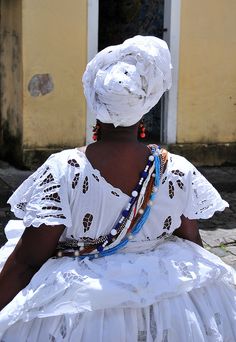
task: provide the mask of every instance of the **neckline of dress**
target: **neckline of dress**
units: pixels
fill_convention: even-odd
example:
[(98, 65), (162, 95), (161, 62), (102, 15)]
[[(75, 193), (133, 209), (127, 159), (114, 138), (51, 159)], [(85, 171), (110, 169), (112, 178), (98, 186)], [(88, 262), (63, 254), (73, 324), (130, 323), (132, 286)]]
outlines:
[[(122, 191), (120, 188), (116, 187), (106, 180), (106, 178), (102, 176), (102, 175), (99, 169), (95, 168), (90, 161), (86, 155), (85, 151), (80, 150), (79, 147), (76, 147), (75, 150), (81, 154), (82, 154), (84, 158), (88, 164), (91, 169), (95, 172), (97, 173), (97, 174), (103, 182), (109, 186), (113, 191), (118, 192), (122, 195), (127, 198), (130, 198), (131, 196)], [(163, 173), (161, 178), (166, 174), (168, 166), (169, 163), (167, 161), (167, 165), (165, 169), (164, 173)], [(161, 185), (161, 182), (160, 183)]]
[(111, 188), (112, 188), (113, 191), (117, 192), (127, 198), (130, 198), (130, 195), (127, 194), (120, 189), (121, 188), (116, 187), (106, 180), (106, 178), (102, 176), (102, 175), (99, 169), (95, 168), (90, 161), (86, 155), (86, 153), (78, 148), (79, 147), (76, 147), (76, 151), (80, 153), (84, 158), (89, 166), (91, 170), (97, 174), (101, 180)]

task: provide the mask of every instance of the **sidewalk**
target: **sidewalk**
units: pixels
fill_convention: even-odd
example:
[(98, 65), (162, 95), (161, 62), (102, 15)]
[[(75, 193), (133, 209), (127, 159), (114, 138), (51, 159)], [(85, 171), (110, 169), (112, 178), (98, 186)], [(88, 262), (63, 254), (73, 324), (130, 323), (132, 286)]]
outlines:
[[(222, 213), (216, 213), (210, 220), (200, 220), (199, 225), (201, 235), (206, 249), (209, 250), (223, 259), (227, 263), (231, 265), (236, 269), (236, 167), (205, 167), (199, 169), (205, 176), (216, 188), (220, 192), (222, 197), (230, 204), (230, 208), (228, 208)], [(6, 203), (8, 198), (16, 188), (20, 185), (23, 180), (29, 176), (32, 172), (15, 169), (15, 168), (4, 162), (0, 161), (0, 247), (6, 241), (5, 236), (3, 231), (5, 226), (9, 219), (14, 218), (14, 215), (10, 212), (9, 207)]]
[(218, 212), (210, 220), (200, 220), (199, 225), (201, 236), (206, 248), (223, 259), (226, 263), (232, 265), (236, 270), (236, 166), (234, 167), (212, 167), (198, 168), (202, 173), (215, 187), (220, 193), (223, 199), (229, 203), (229, 208), (226, 208), (224, 212)]

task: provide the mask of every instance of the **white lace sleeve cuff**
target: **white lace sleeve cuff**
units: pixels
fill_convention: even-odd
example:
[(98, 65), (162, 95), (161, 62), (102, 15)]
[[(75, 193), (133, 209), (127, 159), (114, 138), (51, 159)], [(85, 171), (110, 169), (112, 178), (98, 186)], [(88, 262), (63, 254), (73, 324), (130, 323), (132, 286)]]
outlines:
[(189, 189), (187, 197), (187, 201), (186, 206), (183, 213), (184, 216), (190, 219), (207, 219), (213, 216), (216, 211), (223, 211), (227, 207), (229, 207), (229, 204), (223, 200), (218, 192), (199, 171), (192, 165), (192, 169), (189, 173), (188, 188)]
[(52, 155), (42, 166), (27, 179), (20, 186), (7, 201), (11, 205), (11, 209), (14, 213), (16, 217), (23, 219), (24, 224), (26, 227), (31, 226), (38, 227), (42, 224), (51, 225), (57, 225), (62, 224), (67, 227), (71, 227), (71, 215), (68, 198), (65, 178), (59, 164), (57, 162), (55, 155)]

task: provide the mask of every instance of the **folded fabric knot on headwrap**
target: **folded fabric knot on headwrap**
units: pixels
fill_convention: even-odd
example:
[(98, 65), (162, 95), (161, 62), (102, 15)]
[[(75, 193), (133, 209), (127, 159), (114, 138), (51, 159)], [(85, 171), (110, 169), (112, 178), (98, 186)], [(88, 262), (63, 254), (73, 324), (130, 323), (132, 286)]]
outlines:
[(151, 108), (155, 106), (165, 91), (171, 88), (171, 59), (169, 50), (167, 44), (161, 39), (151, 36), (137, 36), (128, 39), (122, 44), (108, 47), (98, 53), (88, 64), (83, 77), (84, 91), (89, 109), (95, 114), (97, 119), (104, 123), (113, 123), (115, 127), (120, 126), (130, 126), (138, 122), (145, 113), (149, 112)]

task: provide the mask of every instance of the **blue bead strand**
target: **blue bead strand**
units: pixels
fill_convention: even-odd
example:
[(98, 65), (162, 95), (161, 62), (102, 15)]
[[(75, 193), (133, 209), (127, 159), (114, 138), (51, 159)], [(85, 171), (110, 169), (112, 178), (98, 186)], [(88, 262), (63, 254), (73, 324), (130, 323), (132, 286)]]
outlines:
[[(97, 257), (101, 257), (111, 255), (115, 253), (118, 250), (126, 246), (126, 245), (129, 241), (129, 238), (125, 237), (119, 244), (107, 250), (102, 250), (95, 254), (91, 254), (81, 255), (80, 258), (82, 259), (86, 257), (89, 257), (89, 259), (93, 259)], [(140, 231), (144, 224), (147, 220), (150, 213), (151, 208), (148, 204), (145, 209), (143, 214), (138, 222), (134, 227), (130, 235), (135, 235)], [(155, 165), (155, 180), (154, 182), (155, 186), (159, 186), (160, 168), (160, 162), (159, 158), (156, 154), (154, 159)], [(152, 193), (150, 197), (150, 200), (154, 200), (156, 196), (156, 193)]]

